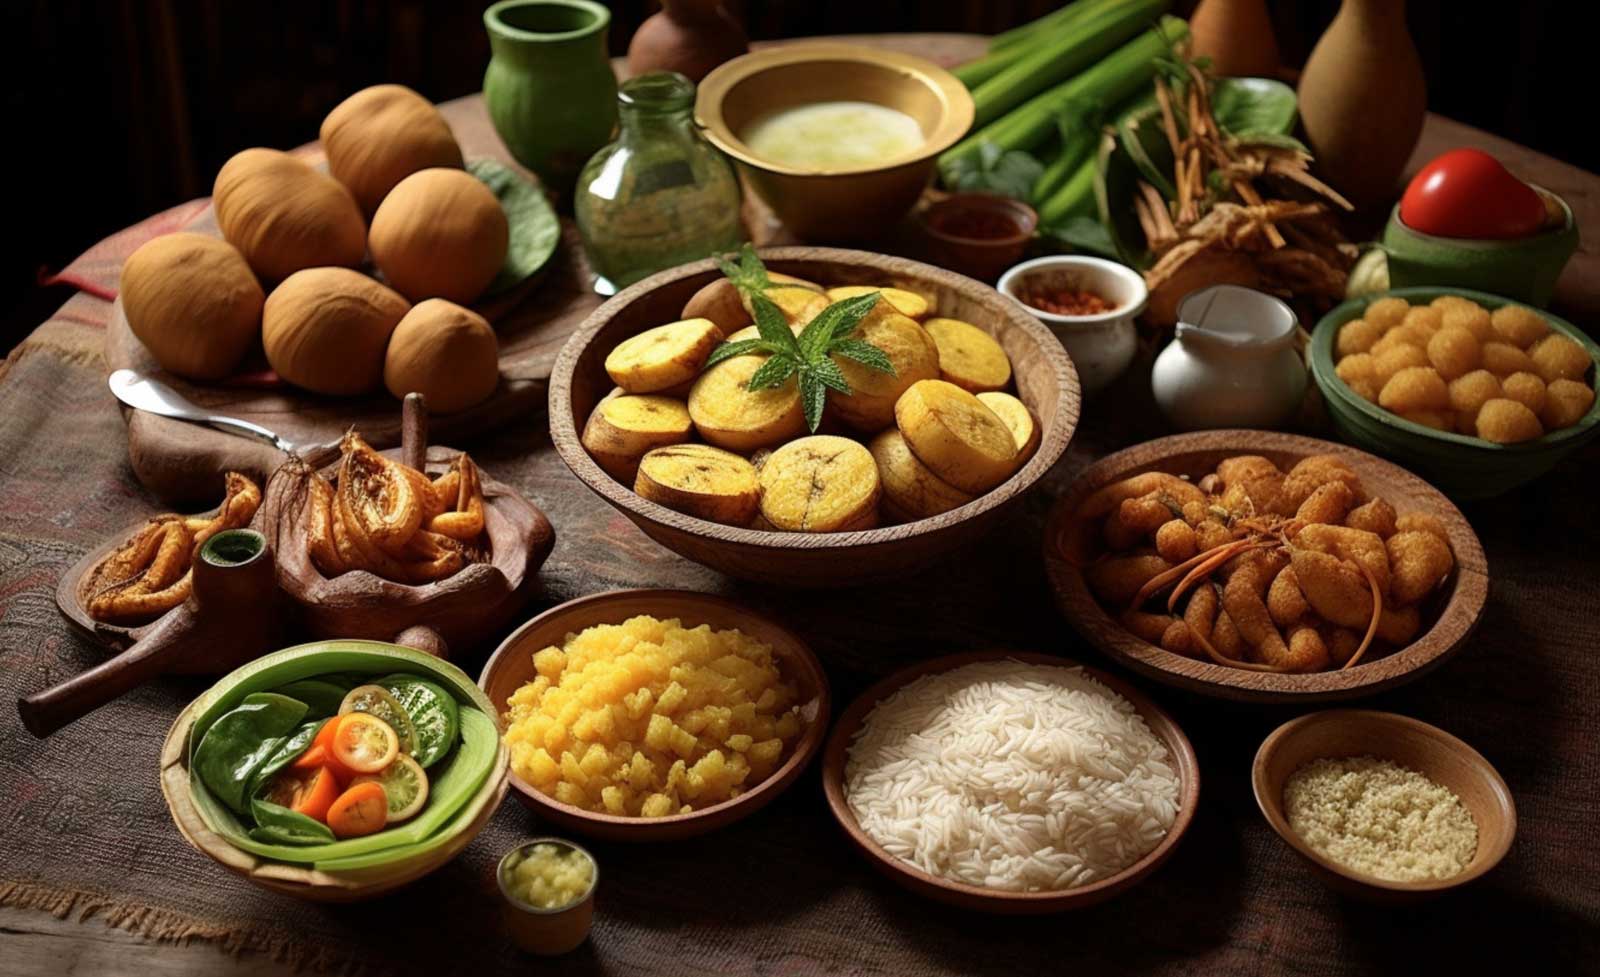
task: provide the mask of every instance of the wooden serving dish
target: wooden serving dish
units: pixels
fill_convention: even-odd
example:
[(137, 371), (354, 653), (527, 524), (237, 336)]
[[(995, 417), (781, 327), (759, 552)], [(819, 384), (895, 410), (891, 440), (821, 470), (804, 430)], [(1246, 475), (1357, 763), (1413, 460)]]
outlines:
[[(185, 708), (172, 725), (162, 746), (160, 780), (163, 797), (178, 831), (191, 846), (235, 874), (266, 889), (314, 902), (345, 903), (374, 898), (407, 884), (439, 868), (458, 854), (479, 834), (497, 810), (507, 790), (506, 772), (510, 756), (502, 743), (493, 770), (475, 794), (465, 802), (464, 809), (477, 808), (471, 821), (459, 827), (447, 843), (421, 856), (360, 870), (332, 873), (305, 866), (273, 861), (239, 849), (207, 826), (190, 794), (189, 736), (199, 712), (208, 705), (219, 688), (232, 684), (244, 669), (231, 674)], [(374, 654), (394, 659), (374, 674), (398, 670), (422, 672), (447, 687), (472, 698), (474, 706), (488, 712), (488, 703), (463, 672), (448, 663), (416, 654), (408, 649), (362, 642)], [(315, 657), (320, 649), (314, 644), (283, 650), (270, 657), (274, 660)]]
[(720, 275), (711, 259), (664, 271), (627, 288), (594, 312), (564, 346), (552, 372), (549, 396), (551, 436), (564, 462), (582, 481), (658, 543), (694, 561), (735, 577), (794, 587), (834, 587), (893, 578), (983, 534), (1056, 463), (1070, 441), (1079, 417), (1080, 398), (1077, 374), (1061, 343), (1031, 315), (987, 285), (919, 262), (859, 251), (808, 247), (778, 247), (759, 251), (769, 269), (832, 285), (892, 285), (932, 298), (936, 315), (963, 319), (991, 332), (1011, 359), (1018, 394), (1042, 422), (1042, 441), (1035, 455), (1012, 478), (969, 504), (930, 519), (863, 531), (819, 534), (762, 531), (703, 521), (645, 500), (603, 471), (583, 448), (579, 435), (594, 405), (613, 388), (602, 366), (607, 353), (623, 340), (646, 329), (679, 319), (687, 298)]
[[(1487, 563), (1480, 542), (1462, 513), (1439, 490), (1395, 465), (1348, 446), (1291, 434), (1252, 430), (1217, 430), (1159, 438), (1108, 456), (1089, 467), (1054, 506), (1046, 530), (1043, 555), (1059, 609), (1085, 639), (1118, 662), (1151, 679), (1202, 695), (1253, 702), (1310, 702), (1348, 699), (1380, 692), (1414, 680), (1446, 661), (1468, 639), (1482, 614), (1488, 587)], [(1284, 469), (1310, 454), (1340, 455), (1361, 477), (1367, 490), (1390, 501), (1398, 512), (1421, 511), (1437, 516), (1447, 528), (1456, 568), (1423, 608), (1425, 618), (1433, 607), (1434, 622), (1408, 646), (1383, 657), (1367, 659), (1347, 670), (1302, 674), (1258, 672), (1178, 655), (1139, 639), (1108, 613), (1089, 589), (1080, 568), (1064, 556), (1062, 547), (1077, 508), (1088, 495), (1106, 485), (1152, 469), (1198, 478), (1213, 471), (1221, 459), (1242, 454), (1263, 455)]]
[(830, 716), (830, 693), (826, 675), (812, 651), (798, 636), (779, 624), (723, 598), (686, 591), (640, 589), (602, 593), (565, 602), (537, 616), (512, 633), (487, 662), (479, 680), (502, 726), (509, 696), (536, 677), (532, 657), (535, 652), (562, 643), (566, 636), (597, 624), (617, 624), (638, 615), (680, 619), (686, 628), (707, 624), (718, 630), (735, 629), (770, 645), (783, 679), (797, 686), (803, 702), (799, 711), (805, 730), (785, 761), (770, 776), (738, 797), (700, 810), (658, 818), (627, 817), (587, 811), (557, 801), (511, 773), (509, 778), (518, 798), (541, 818), (566, 831), (601, 840), (627, 842), (672, 841), (704, 834), (748, 817), (772, 801), (798, 778), (824, 742)]
[[(1170, 715), (1136, 687), (1114, 675), (1055, 656), (1003, 650), (992, 650), (947, 656), (925, 661), (891, 674), (868, 689), (843, 713), (829, 738), (823, 757), (822, 780), (829, 808), (850, 842), (880, 874), (915, 894), (965, 909), (1004, 915), (1049, 914), (1088, 907), (1114, 897), (1144, 880), (1169, 858), (1192, 821), (1199, 797), (1200, 779), (1199, 764), (1190, 741)], [(931, 875), (887, 852), (860, 828), (845, 793), (845, 769), (850, 747), (868, 714), (883, 700), (915, 679), (977, 663), (1007, 659), (1029, 664), (1077, 668), (1128, 700), (1167, 748), (1180, 785), (1179, 810), (1171, 829), (1155, 849), (1117, 875), (1071, 889), (1042, 892), (1015, 892), (987, 889)]]
[[(1407, 716), (1368, 710), (1329, 710), (1306, 715), (1285, 723), (1269, 735), (1258, 750), (1252, 767), (1252, 786), (1259, 809), (1277, 834), (1312, 865), (1318, 877), (1337, 891), (1365, 900), (1394, 904), (1420, 901), (1469, 884), (1495, 867), (1507, 853), (1516, 831), (1516, 809), (1509, 789), (1494, 767), (1471, 746), (1441, 729)], [(1315, 759), (1374, 755), (1414, 770), (1453, 791), (1478, 824), (1477, 853), (1462, 873), (1449, 879), (1413, 882), (1387, 881), (1358, 873), (1312, 850), (1289, 824), (1282, 805), (1285, 781), (1301, 766)]]

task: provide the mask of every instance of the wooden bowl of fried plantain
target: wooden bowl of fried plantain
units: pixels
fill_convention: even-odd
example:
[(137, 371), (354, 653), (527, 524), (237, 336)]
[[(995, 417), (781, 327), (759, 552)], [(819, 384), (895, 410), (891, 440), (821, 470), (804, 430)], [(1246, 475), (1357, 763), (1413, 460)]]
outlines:
[[(1033, 456), (1000, 484), (957, 507), (931, 517), (894, 525), (829, 532), (774, 532), (757, 518), (749, 525), (729, 525), (690, 515), (648, 500), (602, 468), (584, 447), (581, 434), (595, 406), (614, 388), (603, 364), (617, 344), (646, 330), (681, 319), (688, 299), (721, 276), (712, 259), (661, 272), (622, 291), (590, 316), (563, 346), (552, 375), (549, 394), (551, 435), (560, 456), (583, 483), (635, 523), (648, 536), (674, 552), (730, 576), (798, 588), (836, 587), (893, 579), (924, 566), (943, 553), (979, 538), (1055, 464), (1069, 443), (1079, 418), (1080, 392), (1076, 370), (1060, 342), (1018, 304), (978, 281), (916, 261), (859, 251), (812, 247), (777, 247), (758, 252), (769, 270), (832, 286), (894, 286), (932, 301), (933, 315), (968, 321), (993, 336), (1010, 359), (1016, 393), (1040, 421), (1040, 444)], [(863, 446), (874, 440), (870, 434), (860, 436)]]
[[(1298, 435), (1256, 430), (1218, 430), (1164, 437), (1112, 454), (1086, 469), (1056, 503), (1044, 533), (1044, 557), (1057, 604), (1074, 628), (1089, 642), (1118, 662), (1153, 680), (1205, 696), (1266, 703), (1337, 701), (1370, 695), (1413, 681), (1442, 664), (1467, 641), (1483, 612), (1488, 588), (1488, 569), (1482, 546), (1465, 517), (1437, 488), (1399, 467), (1351, 447)], [(1135, 635), (1091, 591), (1084, 572), (1097, 554), (1083, 552), (1085, 535), (1076, 517), (1081, 504), (1096, 490), (1144, 472), (1164, 472), (1198, 482), (1222, 460), (1239, 455), (1263, 455), (1284, 470), (1310, 455), (1335, 455), (1356, 472), (1369, 493), (1387, 500), (1399, 513), (1424, 512), (1443, 523), (1454, 558), (1454, 568), (1419, 606), (1422, 625), (1409, 644), (1370, 655), (1346, 669), (1300, 673), (1255, 671), (1170, 652)]]

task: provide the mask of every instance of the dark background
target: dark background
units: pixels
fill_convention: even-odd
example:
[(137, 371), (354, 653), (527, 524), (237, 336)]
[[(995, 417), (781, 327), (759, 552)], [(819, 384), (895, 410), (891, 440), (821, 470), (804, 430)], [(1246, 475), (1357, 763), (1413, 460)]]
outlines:
[[(0, 349), (8, 350), (68, 297), (67, 287), (40, 288), (36, 282), (109, 233), (171, 205), (209, 193), (214, 172), (233, 152), (256, 144), (287, 149), (315, 138), (322, 116), (347, 94), (372, 83), (398, 80), (438, 102), (477, 91), (488, 54), (480, 13), (489, 0), (298, 0), (268, 4), (214, 0), (0, 0), (0, 33), (10, 44), (0, 69), (10, 134), (5, 147), (12, 255), (0, 267)], [(1489, 130), (1590, 170), (1600, 168), (1589, 92), (1597, 50), (1591, 0), (1411, 0), (1407, 15), (1428, 76), (1432, 110)], [(1060, 0), (726, 0), (754, 39), (837, 33), (920, 31), (996, 32), (1050, 11)], [(1299, 66), (1338, 7), (1338, 0), (1273, 0), (1271, 5), (1285, 65)], [(612, 1), (611, 47), (617, 55), (654, 2)], [(1176, 0), (1179, 13), (1192, 8), (1194, 0)]]

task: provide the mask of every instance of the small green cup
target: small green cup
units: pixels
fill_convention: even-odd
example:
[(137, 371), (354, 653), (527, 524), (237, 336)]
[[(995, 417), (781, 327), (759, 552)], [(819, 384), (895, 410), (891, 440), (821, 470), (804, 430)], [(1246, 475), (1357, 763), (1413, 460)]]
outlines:
[(1579, 245), (1579, 233), (1571, 209), (1563, 199), (1535, 187), (1546, 198), (1556, 203), (1564, 217), (1560, 227), (1526, 238), (1503, 240), (1453, 238), (1424, 234), (1403, 224), (1397, 204), (1382, 235), (1381, 246), (1387, 254), (1390, 287), (1459, 287), (1489, 293), (1540, 308), (1547, 308), (1559, 275)]

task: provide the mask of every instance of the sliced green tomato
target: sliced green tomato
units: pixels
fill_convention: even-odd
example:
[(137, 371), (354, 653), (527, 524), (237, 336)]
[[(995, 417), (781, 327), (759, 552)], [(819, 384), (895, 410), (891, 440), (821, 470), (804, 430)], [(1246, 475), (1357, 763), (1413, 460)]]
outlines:
[(351, 786), (370, 781), (379, 783), (384, 790), (387, 801), (388, 823), (392, 824), (408, 820), (420, 812), (427, 801), (429, 790), (429, 781), (423, 768), (415, 759), (406, 755), (400, 755), (380, 773), (358, 776), (351, 781)]
[(349, 770), (359, 774), (379, 772), (392, 763), (400, 755), (397, 735), (390, 725), (373, 714), (357, 712), (340, 717), (332, 738), (332, 750), (337, 761)]
[(448, 755), (459, 739), (459, 705), (453, 696), (439, 684), (415, 675), (398, 673), (379, 679), (376, 683), (390, 692), (408, 714), (416, 734), (416, 748), (412, 753), (422, 767), (429, 768)]
[(357, 686), (346, 695), (339, 709), (339, 715), (344, 716), (354, 712), (364, 712), (380, 718), (393, 729), (398, 738), (400, 753), (415, 754), (417, 743), (416, 731), (405, 708), (382, 686), (374, 684)]

